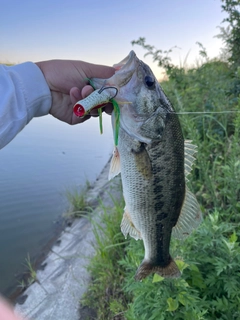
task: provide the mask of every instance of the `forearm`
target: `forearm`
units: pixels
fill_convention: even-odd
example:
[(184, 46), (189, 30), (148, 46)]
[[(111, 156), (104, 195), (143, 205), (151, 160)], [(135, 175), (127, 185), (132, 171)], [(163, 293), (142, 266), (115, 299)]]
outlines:
[(47, 83), (40, 69), (32, 62), (25, 63), (10, 67), (0, 65), (0, 149), (10, 142), (24, 127), (33, 117), (43, 116), (48, 114), (51, 107), (51, 94)]

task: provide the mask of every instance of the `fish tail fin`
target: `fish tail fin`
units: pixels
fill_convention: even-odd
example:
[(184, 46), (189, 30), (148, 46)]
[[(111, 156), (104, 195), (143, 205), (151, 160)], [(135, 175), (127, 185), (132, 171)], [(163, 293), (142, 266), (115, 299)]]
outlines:
[(179, 269), (174, 260), (170, 257), (170, 261), (168, 265), (167, 266), (153, 265), (151, 262), (144, 259), (138, 269), (135, 276), (135, 280), (141, 280), (145, 278), (152, 273), (156, 273), (162, 277), (167, 278), (175, 278), (180, 277), (181, 273)]

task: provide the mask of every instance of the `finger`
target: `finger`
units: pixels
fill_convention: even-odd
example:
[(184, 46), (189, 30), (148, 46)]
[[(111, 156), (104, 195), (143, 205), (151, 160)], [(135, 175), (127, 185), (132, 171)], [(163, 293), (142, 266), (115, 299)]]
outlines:
[[(107, 113), (107, 114), (111, 115), (112, 111), (113, 111), (113, 107), (111, 103), (106, 104), (103, 108), (102, 106), (102, 111)], [(98, 115), (98, 109), (93, 109), (90, 111), (90, 115), (94, 117), (97, 117)]]
[(82, 70), (83, 70), (87, 77), (88, 78), (98, 78), (107, 79), (114, 75), (115, 71), (116, 71), (115, 68), (107, 66), (93, 64), (87, 63), (85, 61), (85, 63), (81, 65)]
[(91, 116), (89, 115), (87, 115), (83, 117), (77, 117), (74, 113), (72, 116), (72, 125), (73, 125), (77, 124), (82, 123), (91, 118)]
[(112, 114), (113, 109), (113, 105), (109, 103), (104, 107), (105, 114), (106, 113), (110, 115)]
[[(113, 109), (113, 105), (111, 103), (107, 103), (103, 108), (102, 106), (102, 111), (108, 113), (106, 114), (110, 114), (111, 116)], [(90, 111), (90, 115), (93, 117), (97, 117), (98, 115), (98, 109), (93, 109)]]
[(92, 87), (93, 86), (87, 85), (85, 86), (84, 86), (81, 92), (82, 97), (84, 98), (91, 94), (94, 90)]
[(90, 111), (90, 115), (94, 117), (96, 117), (100, 114), (98, 114), (98, 109), (93, 109)]
[(70, 89), (70, 99), (72, 104), (74, 104), (81, 99), (82, 99), (82, 97), (80, 89), (76, 87), (74, 87)]

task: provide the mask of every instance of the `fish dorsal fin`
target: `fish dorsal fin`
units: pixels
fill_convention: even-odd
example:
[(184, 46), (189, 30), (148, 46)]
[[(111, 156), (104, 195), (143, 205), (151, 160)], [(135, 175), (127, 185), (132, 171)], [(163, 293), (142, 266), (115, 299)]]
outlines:
[(124, 211), (123, 218), (121, 224), (121, 231), (126, 239), (128, 234), (133, 238), (136, 240), (142, 239), (140, 232), (136, 229), (131, 219), (131, 217), (129, 213), (127, 211), (125, 207), (125, 213)]
[(200, 207), (195, 196), (186, 188), (185, 198), (182, 207), (181, 212), (176, 225), (173, 227), (172, 231), (172, 235), (176, 238), (181, 240), (187, 237), (194, 229), (198, 227), (202, 220), (202, 214), (200, 208)]
[(114, 178), (116, 176), (121, 172), (120, 163), (120, 158), (119, 153), (117, 147), (115, 147), (113, 153), (112, 159), (111, 160), (109, 173), (108, 178), (110, 180)]
[(187, 182), (189, 180), (186, 177), (190, 173), (192, 169), (192, 165), (195, 160), (195, 157), (193, 155), (197, 152), (196, 148), (198, 147), (194, 145), (191, 142), (191, 140), (185, 140), (184, 145), (184, 149), (185, 157), (184, 162), (185, 172), (185, 178)]

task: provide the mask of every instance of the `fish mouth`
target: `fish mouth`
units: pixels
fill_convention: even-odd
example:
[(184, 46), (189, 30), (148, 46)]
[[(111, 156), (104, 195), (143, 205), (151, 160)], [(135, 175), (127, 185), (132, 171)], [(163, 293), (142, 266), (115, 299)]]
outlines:
[(118, 63), (113, 65), (113, 66), (116, 70), (118, 72), (119, 70), (123, 70), (131, 68), (133, 63), (136, 60), (137, 56), (136, 58), (136, 53), (132, 50), (131, 50), (127, 57), (125, 57), (122, 61)]
[(128, 83), (131, 79), (136, 69), (139, 62), (139, 60), (136, 55), (136, 54), (132, 49), (128, 55), (128, 56), (118, 63), (113, 65), (114, 69), (116, 70), (114, 75), (108, 79), (92, 78), (91, 81), (95, 89), (99, 89), (104, 87), (113, 86), (119, 89)]
[(120, 88), (126, 85), (131, 79), (138, 66), (139, 60), (136, 55), (136, 53), (132, 50), (122, 61), (118, 63), (113, 65), (113, 66), (116, 70), (114, 75), (108, 81), (117, 87)]

